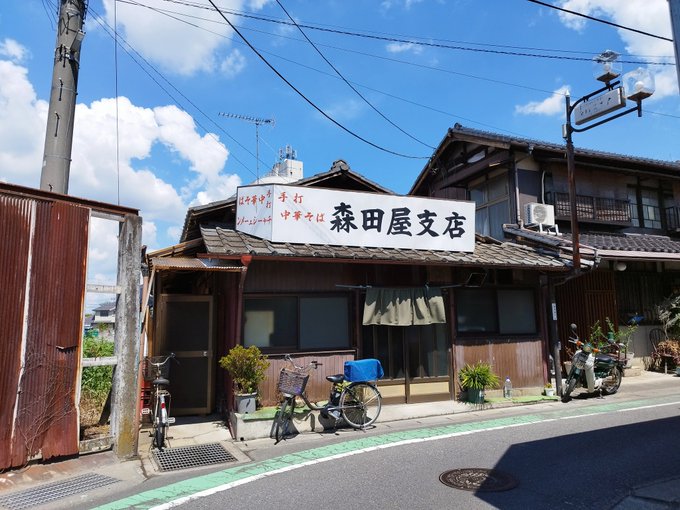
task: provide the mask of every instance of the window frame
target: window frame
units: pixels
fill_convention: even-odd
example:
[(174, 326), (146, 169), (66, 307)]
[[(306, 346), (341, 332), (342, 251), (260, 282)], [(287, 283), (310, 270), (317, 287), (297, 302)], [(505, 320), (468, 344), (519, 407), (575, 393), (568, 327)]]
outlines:
[[(295, 302), (295, 342), (282, 347), (262, 346), (258, 348), (265, 354), (279, 354), (291, 352), (301, 353), (308, 352), (330, 352), (350, 350), (354, 348), (353, 305), (353, 297), (350, 293), (342, 292), (314, 292), (310, 293), (249, 293), (243, 295), (243, 310), (241, 318), (241, 345), (246, 346), (246, 339), (245, 324), (247, 308), (246, 303), (249, 300), (267, 299), (272, 300), (293, 298)], [(301, 299), (340, 298), (344, 299), (346, 304), (347, 336), (347, 342), (344, 346), (324, 347), (314, 346), (301, 349), (301, 333), (302, 329), (301, 320)]]
[[(468, 187), (468, 195), (469, 199), (475, 202), (475, 229), (476, 233), (494, 238), (494, 234), (492, 226), (492, 220), (491, 209), (498, 205), (505, 204), (506, 221), (501, 222), (500, 235), (500, 239), (504, 238), (502, 227), (502, 223), (508, 223), (510, 218), (510, 186), (508, 182), (508, 174), (504, 172), (500, 174), (482, 181)], [(496, 196), (491, 199), (489, 198), (492, 185), (502, 181), (504, 193)], [(484, 233), (484, 229), (478, 220), (480, 213), (484, 213), (486, 219), (483, 226), (488, 229), (488, 233)], [(473, 198), (473, 193), (478, 193), (483, 201), (479, 202)]]
[[(496, 286), (492, 287), (470, 288), (460, 288), (454, 290), (454, 309), (455, 333), (458, 338), (472, 338), (486, 336), (514, 338), (523, 337), (533, 337), (540, 334), (540, 319), (538, 311), (538, 296), (535, 288), (530, 286)], [(459, 328), (459, 306), (458, 304), (462, 294), (466, 292), (474, 292), (479, 291), (493, 292), (493, 306), (496, 314), (495, 319), (496, 329), (485, 331), (461, 331)], [(499, 294), (503, 291), (524, 291), (530, 293), (533, 303), (534, 328), (533, 331), (527, 332), (511, 333), (501, 332), (501, 315)]]

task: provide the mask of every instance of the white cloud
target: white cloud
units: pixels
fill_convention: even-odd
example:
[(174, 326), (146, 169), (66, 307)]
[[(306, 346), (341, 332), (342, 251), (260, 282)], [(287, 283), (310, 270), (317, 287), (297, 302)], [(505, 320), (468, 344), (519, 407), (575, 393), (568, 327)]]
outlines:
[(417, 45), (412, 43), (400, 43), (394, 42), (386, 45), (386, 48), (389, 53), (393, 53), (397, 54), (402, 53), (406, 53), (408, 52), (416, 55), (421, 54), (423, 49), (422, 46)]
[[(627, 0), (623, 2), (616, 0), (563, 0), (559, 5), (563, 8), (591, 16), (605, 19), (620, 25), (663, 37), (672, 38), (669, 7), (667, 0)], [(671, 42), (633, 32), (629, 30), (616, 29), (625, 46), (625, 53), (637, 55), (650, 62), (673, 62), (674, 49)], [(676, 72), (674, 66), (650, 66), (650, 71), (655, 73), (656, 91), (652, 99), (656, 99), (677, 94), (678, 89)], [(597, 22), (565, 13), (559, 13), (560, 18), (565, 25), (580, 32), (586, 30), (589, 25)], [(632, 66), (628, 65), (624, 72), (632, 70)]]
[[(229, 152), (214, 134), (199, 134), (192, 117), (175, 106), (161, 106), (151, 109), (134, 105), (125, 96), (118, 99), (118, 149), (116, 142), (116, 99), (105, 98), (88, 104), (77, 104), (69, 187), (69, 194), (139, 209), (143, 220), (143, 242), (153, 250), (176, 242), (189, 203), (205, 203), (230, 197), (241, 183), (239, 176), (223, 173)], [(35, 188), (39, 187), (48, 103), (37, 98), (25, 67), (0, 59), (0, 120), (0, 180)], [(112, 232), (94, 221), (91, 231), (92, 248), (88, 270), (92, 281), (106, 281), (115, 278), (116, 230)], [(175, 160), (160, 172), (148, 166), (153, 147), (175, 156)], [(168, 232), (175, 234), (172, 238), (165, 237)]]
[(6, 38), (0, 42), (0, 56), (7, 57), (18, 63), (23, 62), (29, 55), (28, 49), (16, 41), (10, 38)]
[[(176, 3), (171, 4), (162, 0), (146, 0), (143, 6), (135, 3), (117, 2), (116, 7), (116, 18), (118, 22), (118, 29), (123, 31), (126, 41), (146, 58), (161, 66), (165, 71), (187, 76), (200, 72), (213, 72), (220, 69), (226, 57), (221, 53), (232, 44), (230, 38), (233, 32), (219, 13), (188, 4)], [(260, 10), (269, 0), (221, 0), (219, 5), (223, 12), (250, 10)], [(103, 0), (106, 11), (107, 24), (114, 26), (114, 0)], [(162, 11), (171, 11), (166, 16)]]
[(565, 104), (564, 95), (569, 92), (569, 86), (565, 85), (556, 90), (551, 96), (542, 101), (533, 101), (523, 105), (515, 105), (515, 113), (523, 115), (541, 115), (550, 116), (564, 113)]
[(230, 79), (233, 78), (241, 72), (245, 68), (246, 60), (242, 53), (238, 49), (234, 49), (222, 62), (220, 65), (220, 70), (224, 76)]
[(40, 173), (45, 134), (48, 105), (46, 101), (39, 100), (32, 85), (28, 80), (26, 68), (5, 60), (0, 60), (0, 94), (0, 180), (8, 181), (17, 184), (38, 187), (40, 180)]

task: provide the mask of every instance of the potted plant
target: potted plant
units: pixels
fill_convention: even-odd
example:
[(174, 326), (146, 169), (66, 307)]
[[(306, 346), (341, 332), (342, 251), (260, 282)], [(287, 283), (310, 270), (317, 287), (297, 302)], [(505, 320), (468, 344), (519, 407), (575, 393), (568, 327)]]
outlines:
[(487, 388), (495, 388), (499, 387), (500, 379), (492, 370), (491, 365), (480, 361), (472, 365), (466, 364), (459, 372), (460, 383), (463, 389), (467, 391), (467, 397), (469, 402), (476, 403), (484, 403), (484, 390)]
[(236, 406), (237, 412), (242, 413), (254, 412), (256, 408), (256, 404), (258, 385), (266, 378), (266, 371), (270, 364), (266, 356), (262, 354), (258, 347), (254, 346), (248, 348), (238, 345), (229, 351), (227, 355), (222, 357), (219, 361), (219, 365), (231, 375), (236, 389)]
[(545, 384), (544, 388), (544, 392), (546, 396), (554, 396), (554, 388), (551, 382), (549, 382)]

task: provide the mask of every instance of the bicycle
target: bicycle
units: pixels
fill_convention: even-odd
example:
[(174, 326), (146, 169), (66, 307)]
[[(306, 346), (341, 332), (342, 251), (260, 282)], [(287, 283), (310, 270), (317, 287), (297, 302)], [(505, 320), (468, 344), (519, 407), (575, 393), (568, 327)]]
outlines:
[(373, 424), (379, 416), (382, 405), (382, 396), (374, 384), (369, 382), (383, 377), (383, 370), (379, 361), (375, 359), (345, 362), (345, 373), (325, 376), (332, 385), (327, 403), (323, 405), (318, 405), (309, 401), (305, 392), (311, 370), (316, 369), (323, 364), (313, 360), (303, 367), (295, 364), (291, 356), (287, 354), (284, 359), (291, 365), (292, 369), (283, 368), (279, 374), (278, 388), (284, 398), (273, 424), (273, 436), (277, 443), (289, 435), (295, 411), (296, 397), (300, 397), (309, 409), (319, 411), (323, 418), (335, 420), (335, 426), (340, 419), (355, 429), (365, 429)]
[(171, 395), (167, 388), (171, 382), (168, 380), (169, 370), (169, 360), (175, 358), (175, 354), (173, 353), (167, 356), (145, 357), (145, 365), (144, 376), (146, 380), (151, 382), (153, 387), (152, 394), (151, 407), (142, 409), (142, 414), (151, 414), (152, 430), (151, 434), (152, 438), (152, 446), (160, 450), (164, 448), (169, 425), (175, 422), (175, 418), (169, 416), (169, 411)]

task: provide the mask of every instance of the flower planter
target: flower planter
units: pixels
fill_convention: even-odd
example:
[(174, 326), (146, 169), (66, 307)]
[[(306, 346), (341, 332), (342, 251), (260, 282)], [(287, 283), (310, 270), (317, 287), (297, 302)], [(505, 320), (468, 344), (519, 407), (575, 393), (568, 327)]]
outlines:
[(246, 414), (255, 412), (256, 408), (256, 404), (257, 392), (247, 394), (235, 394), (236, 406), (236, 411), (241, 414)]
[(551, 388), (546, 387), (544, 390), (546, 396), (554, 396), (555, 390), (555, 389), (551, 387)]
[(471, 389), (467, 389), (467, 401), (471, 403), (477, 404), (481, 404), (484, 402), (485, 394), (483, 389), (473, 389), (469, 388)]

